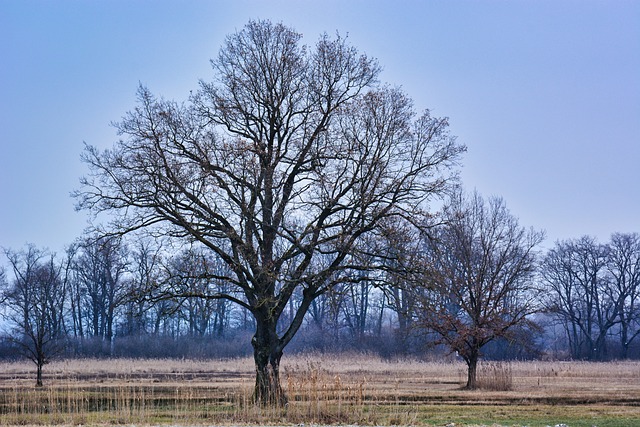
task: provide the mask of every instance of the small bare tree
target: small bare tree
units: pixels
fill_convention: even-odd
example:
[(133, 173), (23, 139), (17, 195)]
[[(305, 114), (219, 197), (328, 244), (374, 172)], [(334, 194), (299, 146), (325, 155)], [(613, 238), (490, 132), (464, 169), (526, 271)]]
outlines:
[[(255, 396), (258, 402), (279, 404), (285, 401), (278, 375), (283, 350), (297, 332), (312, 301), (342, 281), (339, 272), (370, 269), (356, 263), (354, 253), (361, 238), (375, 231), (382, 220), (394, 216), (410, 220), (423, 214), (429, 200), (442, 194), (456, 175), (450, 172), (464, 148), (447, 134), (448, 120), (433, 117), (427, 112), (416, 118), (410, 99), (399, 90), (377, 84), (380, 68), (375, 60), (357, 52), (343, 37), (322, 36), (314, 47), (301, 46), (301, 35), (283, 25), (259, 20), (228, 37), (217, 58), (211, 61), (215, 77), (211, 83), (204, 82), (185, 105), (155, 98), (146, 88), (139, 89), (139, 105), (116, 125), (123, 138), (113, 149), (102, 152), (88, 146), (83, 158), (92, 170), (77, 198), (79, 208), (114, 214), (109, 232), (118, 234), (140, 229), (204, 246), (228, 265), (230, 274), (210, 276), (231, 283), (235, 292), (206, 294), (202, 298), (225, 298), (246, 308), (255, 318), (256, 330), (252, 340), (256, 370)], [(289, 322), (279, 322), (295, 292), (299, 294)]]
[(14, 274), (14, 279), (3, 291), (3, 298), (7, 307), (7, 318), (14, 328), (12, 339), (19, 347), (27, 358), (33, 361), (37, 368), (36, 381), (36, 387), (42, 387), (42, 368), (62, 349), (61, 340), (64, 336), (64, 304), (66, 292), (66, 286), (65, 271), (62, 264), (57, 264), (53, 255), (52, 256), (30, 244), (24, 252), (14, 252), (9, 250), (5, 252)]
[(445, 209), (445, 224), (435, 228), (426, 243), (427, 250), (425, 260), (427, 267), (424, 278), (425, 289), (420, 300), (422, 306), (419, 315), (423, 325), (437, 334), (439, 343), (445, 344), (465, 361), (468, 367), (467, 389), (477, 388), (477, 366), (483, 346), (499, 337), (508, 337), (515, 326), (528, 323), (530, 315), (540, 308), (534, 285), (536, 258), (535, 248), (543, 241), (544, 233), (520, 227), (517, 220), (507, 209), (503, 199), (491, 197), (487, 202), (475, 192), (469, 198), (459, 193)]

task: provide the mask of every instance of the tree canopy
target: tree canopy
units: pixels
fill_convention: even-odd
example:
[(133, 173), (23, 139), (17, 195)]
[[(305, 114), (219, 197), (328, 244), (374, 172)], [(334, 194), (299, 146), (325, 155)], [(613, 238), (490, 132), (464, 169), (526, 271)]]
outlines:
[[(255, 20), (227, 38), (217, 57), (212, 60), (213, 80), (200, 82), (200, 88), (183, 104), (158, 98), (143, 86), (138, 91), (138, 106), (116, 124), (122, 139), (106, 152), (88, 145), (83, 158), (92, 171), (76, 194), (79, 208), (112, 214), (106, 233), (119, 234), (139, 230), (207, 247), (229, 267), (224, 273), (208, 272), (216, 278), (228, 281), (236, 292), (202, 294), (206, 298), (227, 298), (247, 308), (256, 319), (256, 332), (252, 340), (257, 370), (256, 397), (263, 402), (284, 400), (277, 375), (282, 351), (297, 331), (312, 301), (355, 270), (365, 272), (376, 266), (357, 262), (364, 237), (379, 233), (379, 225), (390, 217), (417, 224), (428, 211), (430, 200), (442, 196), (457, 177), (454, 168), (465, 148), (448, 133), (448, 120), (434, 117), (427, 111), (416, 115), (410, 98), (399, 89), (379, 83), (380, 68), (377, 61), (358, 52), (344, 37), (322, 35), (314, 46), (301, 45), (301, 35), (285, 25)], [(293, 318), (285, 326), (278, 321), (295, 291), (303, 293)]]
[(496, 339), (510, 336), (516, 327), (525, 325), (530, 321), (529, 316), (537, 311), (541, 305), (534, 278), (537, 259), (536, 247), (544, 240), (544, 233), (521, 227), (500, 198), (491, 198), (486, 202), (477, 192), (468, 197), (460, 193), (445, 207), (445, 223), (435, 229), (426, 241), (424, 291), (421, 300), (422, 310), (419, 315), (424, 326), (436, 333), (440, 337), (439, 342), (447, 345), (467, 363), (469, 369), (468, 374), (467, 388), (476, 388), (476, 368), (482, 347)]

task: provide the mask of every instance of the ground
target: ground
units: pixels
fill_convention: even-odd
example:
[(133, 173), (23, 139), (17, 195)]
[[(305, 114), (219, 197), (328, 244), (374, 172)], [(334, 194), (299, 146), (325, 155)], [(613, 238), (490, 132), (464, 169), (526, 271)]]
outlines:
[(430, 362), (411, 360), (383, 360), (376, 357), (350, 354), (346, 355), (304, 355), (283, 357), (282, 381), (290, 400), (285, 408), (256, 407), (251, 401), (254, 370), (252, 358), (220, 360), (124, 359), (103, 360), (89, 359), (56, 361), (45, 367), (45, 388), (35, 389), (35, 367), (26, 362), (0, 363), (0, 425), (115, 425), (195, 425), (270, 424), (295, 425), (302, 424), (462, 426), (512, 426), (545, 427), (565, 424), (569, 427), (609, 427), (640, 426), (640, 362), (587, 363), (583, 362), (536, 362), (482, 363), (479, 377), (484, 389), (473, 391), (462, 390), (466, 377), (465, 365), (457, 362)]

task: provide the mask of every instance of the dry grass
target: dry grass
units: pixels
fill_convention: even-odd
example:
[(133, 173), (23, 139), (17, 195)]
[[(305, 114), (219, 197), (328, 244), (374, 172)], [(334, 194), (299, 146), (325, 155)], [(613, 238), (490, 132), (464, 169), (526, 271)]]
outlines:
[(513, 388), (513, 373), (510, 363), (496, 362), (488, 362), (480, 365), (480, 369), (478, 373), (479, 377), (479, 388), (486, 390), (499, 391), (511, 391)]
[(481, 390), (471, 391), (461, 390), (466, 378), (466, 367), (460, 363), (423, 362), (414, 360), (386, 361), (376, 357), (360, 355), (329, 356), (309, 355), (305, 356), (284, 356), (282, 380), (291, 401), (284, 409), (267, 409), (254, 406), (250, 400), (254, 371), (252, 359), (210, 360), (142, 360), (126, 359), (104, 360), (69, 360), (54, 362), (45, 368), (45, 388), (35, 389), (33, 366), (25, 362), (0, 364), (0, 425), (81, 425), (135, 424), (140, 425), (176, 424), (191, 425), (234, 424), (291, 424), (308, 423), (390, 425), (444, 425), (454, 421), (457, 426), (499, 423), (506, 425), (553, 425), (564, 422), (571, 426), (640, 426), (640, 362), (593, 363), (579, 362), (518, 362), (506, 364), (484, 363), (479, 368)]

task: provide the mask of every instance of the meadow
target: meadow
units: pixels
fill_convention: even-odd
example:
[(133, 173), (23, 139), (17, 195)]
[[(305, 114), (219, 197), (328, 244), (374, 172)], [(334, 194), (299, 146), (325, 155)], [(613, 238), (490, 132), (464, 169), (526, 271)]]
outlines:
[(500, 363), (484, 362), (480, 367), (481, 390), (470, 391), (461, 389), (466, 379), (466, 366), (458, 361), (430, 362), (412, 360), (386, 360), (373, 356), (356, 354), (336, 355), (310, 354), (283, 357), (282, 381), (289, 397), (287, 407), (277, 409), (255, 406), (251, 401), (254, 371), (252, 358), (216, 360), (137, 359), (76, 359), (55, 361), (45, 367), (44, 388), (35, 388), (34, 366), (27, 362), (0, 362), (0, 425), (284, 425), (315, 424), (347, 425), (488, 426), (554, 426), (562, 423), (570, 427), (609, 427), (640, 426), (640, 362), (631, 361), (603, 363), (542, 361)]

